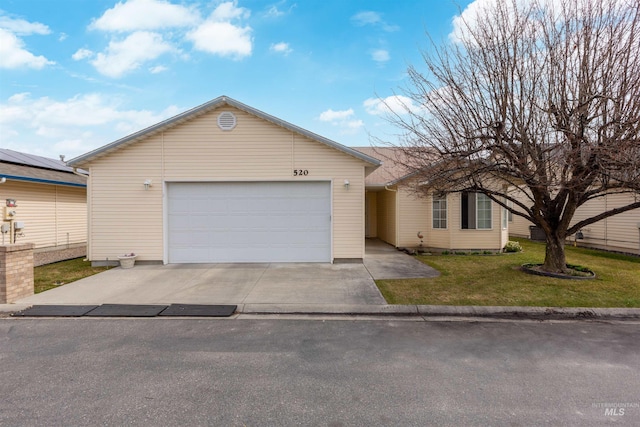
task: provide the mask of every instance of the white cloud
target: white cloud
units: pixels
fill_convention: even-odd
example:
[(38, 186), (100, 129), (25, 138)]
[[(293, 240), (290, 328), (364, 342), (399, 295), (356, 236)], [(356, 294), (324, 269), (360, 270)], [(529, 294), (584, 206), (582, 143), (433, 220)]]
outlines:
[(329, 109), (320, 114), (319, 119), (321, 121), (328, 122), (332, 122), (346, 119), (354, 115), (353, 109), (344, 110), (340, 111), (336, 111)]
[(193, 41), (194, 47), (198, 50), (225, 57), (232, 57), (236, 59), (251, 55), (252, 51), (251, 28), (247, 27), (241, 28), (227, 22), (206, 22), (195, 30), (189, 33), (188, 38)]
[(250, 12), (248, 9), (237, 6), (237, 1), (228, 1), (220, 4), (212, 13), (209, 19), (216, 22), (229, 21), (237, 18), (240, 19), (245, 19), (250, 16)]
[(55, 64), (54, 63), (43, 56), (36, 56), (24, 48), (25, 43), (10, 31), (0, 28), (0, 68), (9, 69), (16, 69), (26, 67), (36, 69), (40, 69), (47, 65)]
[(371, 54), (373, 60), (377, 62), (386, 62), (390, 60), (390, 56), (388, 51), (384, 49), (375, 49)]
[(420, 109), (414, 104), (412, 99), (401, 95), (393, 95), (382, 99), (374, 98), (370, 98), (364, 101), (363, 104), (368, 114), (375, 115), (385, 115), (390, 113), (402, 115), (403, 114), (407, 114), (408, 111), (415, 112)]
[(72, 59), (76, 60), (77, 61), (88, 58), (94, 56), (94, 52), (88, 49), (82, 48), (78, 50), (72, 55)]
[[(187, 60), (190, 56), (180, 48), (186, 43), (191, 42), (194, 50), (205, 52), (223, 57), (238, 59), (251, 55), (253, 47), (252, 28), (240, 22), (250, 17), (250, 10), (238, 6), (236, 1), (224, 1), (218, 4), (205, 21), (197, 7), (205, 7), (199, 3), (188, 6), (174, 4), (166, 0), (121, 0), (89, 25), (89, 29), (128, 34), (113, 37), (102, 52), (79, 49), (72, 56), (74, 60), (89, 59), (91, 64), (103, 75), (114, 78), (119, 78), (133, 70), (140, 69), (147, 63), (166, 53), (175, 53), (182, 60)], [(277, 52), (287, 55), (291, 51), (288, 46), (277, 44)], [(151, 73), (157, 73), (167, 70), (162, 66), (150, 66), (146, 69)], [(161, 29), (176, 29), (171, 31), (158, 31)]]
[(460, 15), (456, 15), (452, 20), (453, 31), (448, 36), (450, 40), (456, 42), (460, 41), (462, 36), (466, 30), (466, 26), (469, 25), (473, 27), (479, 12), (490, 6), (496, 5), (496, 0), (475, 0), (470, 3), (467, 6)]
[(346, 121), (335, 122), (331, 125), (338, 127), (340, 130), (340, 134), (345, 135), (352, 135), (357, 133), (360, 129), (364, 127), (364, 122), (361, 120), (344, 120)]
[[(124, 106), (123, 100), (116, 97), (96, 93), (79, 95), (60, 101), (45, 97), (34, 99), (27, 92), (11, 96), (5, 103), (0, 103), (0, 133), (7, 136), (2, 145), (22, 151), (53, 157), (64, 153), (70, 158), (78, 155), (170, 117), (178, 113), (177, 107), (173, 106), (159, 112), (128, 109)], [(19, 141), (13, 141), (12, 136), (19, 137)], [(24, 141), (35, 141), (31, 144)]]
[(356, 24), (362, 26), (370, 24), (376, 24), (381, 22), (381, 17), (379, 13), (371, 11), (363, 11), (358, 13), (351, 18)]
[(364, 26), (368, 25), (377, 26), (381, 28), (387, 32), (393, 32), (399, 30), (398, 26), (389, 24), (382, 19), (382, 15), (380, 13), (372, 11), (362, 11), (351, 17), (353, 23), (358, 26)]
[(285, 42), (278, 42), (280, 43), (271, 44), (270, 48), (270, 52), (271, 51), (284, 54), (285, 56), (292, 52), (293, 50), (291, 49), (289, 44)]
[[(470, 29), (474, 29), (478, 20), (483, 16), (483, 12), (490, 10), (500, 4), (509, 14), (514, 15), (516, 10), (523, 10), (531, 5), (531, 0), (517, 0), (500, 3), (499, 0), (474, 0), (466, 6), (460, 15), (456, 15), (452, 20), (453, 29), (449, 35), (449, 39), (454, 42), (460, 42), (464, 34)], [(562, 0), (537, 0), (536, 5), (540, 10), (545, 9), (553, 11), (557, 14), (564, 6)], [(585, 7), (590, 3), (581, 2), (577, 2), (576, 6), (579, 12), (585, 11)], [(615, 0), (613, 1), (623, 4), (625, 0)]]
[(102, 74), (111, 77), (118, 78), (131, 71), (137, 69), (144, 63), (155, 59), (164, 53), (173, 52), (177, 52), (176, 48), (164, 40), (160, 34), (156, 33), (140, 31), (131, 34), (121, 41), (111, 41), (104, 53), (98, 53), (95, 59), (89, 62)]
[(277, 5), (272, 5), (267, 9), (266, 16), (269, 17), (276, 18), (284, 15), (285, 13), (279, 10)]
[(34, 34), (45, 35), (50, 34), (51, 32), (48, 26), (37, 22), (29, 22), (22, 19), (13, 19), (6, 16), (0, 16), (0, 28), (4, 29), (8, 31), (17, 35), (30, 35)]
[(319, 115), (318, 119), (323, 122), (329, 123), (333, 126), (340, 128), (340, 134), (354, 134), (365, 125), (362, 120), (354, 119), (354, 110), (350, 108), (347, 110), (340, 110), (336, 111), (329, 109), (323, 112)]
[(272, 19), (276, 19), (289, 14), (297, 7), (297, 3), (293, 3), (287, 6), (287, 0), (281, 0), (276, 3), (266, 6), (262, 15), (267, 18)]
[(248, 9), (237, 7), (236, 2), (226, 2), (220, 4), (213, 12), (208, 19), (193, 30), (187, 34), (187, 38), (193, 42), (196, 49), (224, 57), (230, 57), (234, 59), (239, 59), (251, 55), (252, 51), (252, 40), (251, 36), (252, 28), (248, 26), (243, 27), (229, 22), (238, 19), (245, 19), (249, 17), (250, 13)]
[(157, 74), (166, 71), (168, 68), (164, 66), (159, 65), (157, 66), (156, 66), (149, 68), (149, 71), (153, 74)]
[(109, 9), (99, 18), (95, 20), (90, 24), (89, 29), (95, 29), (104, 31), (125, 32), (129, 32), (143, 30), (151, 30), (175, 27), (183, 27), (195, 24), (199, 19), (199, 15), (194, 9), (179, 5), (172, 4), (163, 0), (129, 0), (125, 2), (118, 2), (113, 8)]

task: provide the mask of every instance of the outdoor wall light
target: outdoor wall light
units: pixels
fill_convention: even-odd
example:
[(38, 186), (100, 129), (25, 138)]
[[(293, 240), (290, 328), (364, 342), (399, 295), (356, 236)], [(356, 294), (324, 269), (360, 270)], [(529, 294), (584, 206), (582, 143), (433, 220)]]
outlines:
[(344, 181), (344, 185), (345, 189), (347, 189), (348, 191), (350, 184), (350, 183), (348, 179), (345, 179)]
[(578, 240), (582, 240), (584, 239), (584, 235), (582, 231), (580, 229), (575, 235), (576, 239)]
[(145, 190), (149, 190), (149, 189), (152, 185), (152, 181), (149, 179), (148, 179), (144, 181), (144, 188)]

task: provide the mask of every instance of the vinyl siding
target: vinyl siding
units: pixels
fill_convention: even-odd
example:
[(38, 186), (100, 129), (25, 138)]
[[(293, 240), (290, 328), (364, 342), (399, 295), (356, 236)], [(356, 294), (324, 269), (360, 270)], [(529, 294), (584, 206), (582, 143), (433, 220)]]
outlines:
[(416, 236), (419, 231), (423, 233), (423, 246), (429, 248), (456, 250), (500, 250), (505, 245), (508, 238), (508, 230), (501, 230), (501, 210), (498, 205), (492, 203), (492, 230), (461, 230), (460, 216), (461, 202), (459, 193), (448, 193), (447, 198), (447, 229), (433, 229), (432, 224), (432, 196), (418, 197), (407, 184), (392, 187), (398, 191), (377, 191), (377, 237), (397, 247), (418, 248), (421, 240)]
[(397, 247), (397, 237), (396, 232), (397, 228), (396, 215), (397, 209), (396, 198), (397, 192), (393, 191), (384, 190), (377, 193), (377, 234), (380, 239)]
[(439, 249), (451, 249), (451, 233), (450, 231), (453, 224), (451, 222), (451, 215), (452, 203), (454, 203), (453, 194), (447, 194), (446, 200), (447, 202), (447, 229), (441, 229), (433, 228), (433, 212), (432, 207), (433, 197), (431, 193), (427, 199), (427, 214), (428, 228), (426, 233), (424, 233), (426, 238), (425, 241), (427, 247)]
[[(17, 241), (34, 243), (37, 248), (66, 247), (67, 245), (84, 244), (87, 240), (87, 219), (86, 192), (85, 188), (69, 187), (57, 185), (32, 183), (9, 180), (0, 186), (0, 200), (11, 198), (17, 200), (17, 213), (16, 220), (25, 222), (24, 236), (18, 236)], [(5, 235), (5, 242), (8, 243), (8, 235)]]
[(455, 250), (500, 250), (504, 246), (502, 242), (503, 238), (503, 234), (501, 228), (501, 211), (500, 206), (492, 202), (492, 228), (479, 230), (473, 229), (461, 229), (461, 200), (460, 193), (450, 193), (448, 196), (449, 217), (450, 221), (449, 228), (451, 234), (450, 249)]
[(402, 247), (417, 248), (420, 244), (420, 238), (416, 235), (421, 231), (424, 237), (422, 244), (426, 246), (426, 237), (431, 229), (430, 225), (428, 212), (430, 209), (430, 200), (424, 197), (420, 197), (410, 190), (412, 188), (406, 185), (399, 186), (397, 195), (398, 201), (398, 242), (397, 246)]
[[(616, 247), (628, 249), (632, 252), (640, 254), (640, 209), (636, 209), (606, 219), (606, 245)], [(607, 196), (607, 202), (608, 208), (625, 205), (640, 200), (640, 196), (626, 195), (618, 194), (620, 195), (611, 195)]]
[[(605, 219), (582, 228), (584, 239), (579, 241), (580, 245), (627, 252), (640, 253), (640, 209), (635, 209)], [(572, 224), (610, 209), (635, 202), (640, 196), (635, 196), (631, 194), (610, 194), (598, 199), (591, 200), (577, 210), (572, 221)], [(514, 219), (509, 228), (511, 236), (529, 237), (529, 227), (532, 223), (514, 214)], [(573, 243), (574, 239), (572, 235), (568, 240)]]
[[(139, 260), (164, 260), (163, 182), (230, 181), (300, 181), (309, 180), (332, 181), (332, 209), (333, 258), (364, 258), (364, 162), (351, 156), (239, 110), (225, 106), (194, 118), (169, 130), (133, 144), (91, 162), (91, 235), (90, 256), (93, 261), (112, 260), (120, 254), (131, 251), (139, 254)], [(217, 125), (217, 115), (223, 111), (231, 111), (237, 116), (237, 126), (231, 131), (221, 131)], [(308, 176), (293, 177), (293, 169), (309, 170)], [(145, 192), (143, 184), (146, 179), (153, 180), (153, 186)], [(347, 190), (344, 185), (345, 178), (351, 182)]]
[(378, 193), (371, 191), (367, 191), (365, 195), (366, 211), (366, 216), (365, 221), (367, 221), (366, 228), (366, 237), (370, 238), (374, 238), (378, 237), (377, 227), (377, 197)]
[[(587, 226), (582, 229), (584, 238), (579, 245), (598, 247), (613, 250), (629, 251), (635, 253), (640, 253), (640, 209), (636, 209), (610, 217)], [(610, 194), (602, 198), (591, 200), (577, 210), (572, 223), (573, 224), (581, 220), (598, 214), (606, 210), (636, 202), (638, 196), (627, 194)]]

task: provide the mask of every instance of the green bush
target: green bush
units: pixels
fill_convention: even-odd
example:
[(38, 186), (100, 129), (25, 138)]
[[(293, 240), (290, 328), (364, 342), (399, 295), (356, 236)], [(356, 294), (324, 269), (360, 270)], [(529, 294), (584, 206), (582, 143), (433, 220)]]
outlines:
[(512, 253), (521, 252), (522, 248), (519, 242), (515, 241), (508, 241), (505, 246), (503, 250), (507, 253)]

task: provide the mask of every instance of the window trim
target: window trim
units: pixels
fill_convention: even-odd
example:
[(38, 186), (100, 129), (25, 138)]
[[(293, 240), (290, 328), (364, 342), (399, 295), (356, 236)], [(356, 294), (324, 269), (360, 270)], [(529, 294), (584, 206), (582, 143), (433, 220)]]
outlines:
[[(460, 230), (476, 230), (485, 231), (494, 229), (493, 212), (493, 202), (486, 194), (478, 192), (473, 192), (470, 191), (466, 192), (460, 192)], [(486, 227), (480, 228), (478, 226), (478, 206), (480, 195), (484, 196), (489, 202), (489, 217), (488, 217), (490, 225), (487, 229)], [(474, 213), (473, 211), (474, 228), (469, 228), (467, 223), (466, 229), (464, 226), (464, 217), (466, 216), (468, 218), (468, 214), (466, 215), (463, 208), (466, 204), (468, 210), (468, 201), (469, 199), (467, 195), (467, 201), (465, 204), (465, 194), (474, 194)]]
[[(507, 230), (509, 225), (508, 215), (510, 211), (505, 207), (500, 206), (501, 208), (501, 229), (503, 230)], [(505, 205), (507, 203), (506, 199), (505, 201)]]
[[(445, 194), (435, 195), (437, 194), (432, 194), (432, 200), (431, 211), (432, 215), (431, 228), (437, 230), (444, 230), (448, 229), (448, 210), (447, 195)], [(436, 227), (435, 224), (436, 219), (435, 214), (436, 210), (434, 204), (437, 202), (439, 202), (438, 210), (439, 214), (438, 220), (441, 226), (442, 221), (444, 221), (444, 227)], [(444, 202), (444, 209), (442, 209), (440, 202)], [(444, 211), (444, 219), (439, 215)]]

